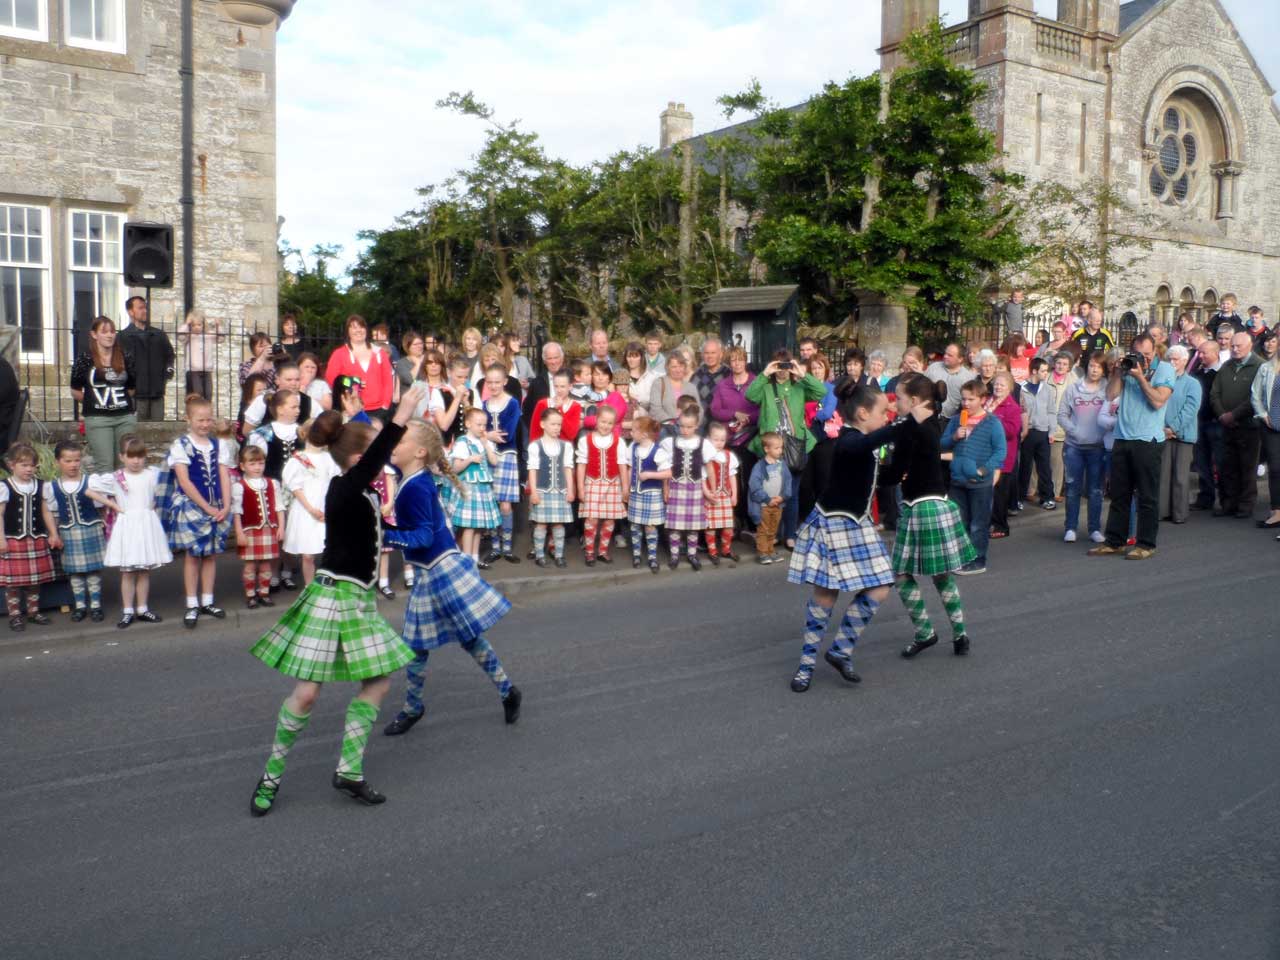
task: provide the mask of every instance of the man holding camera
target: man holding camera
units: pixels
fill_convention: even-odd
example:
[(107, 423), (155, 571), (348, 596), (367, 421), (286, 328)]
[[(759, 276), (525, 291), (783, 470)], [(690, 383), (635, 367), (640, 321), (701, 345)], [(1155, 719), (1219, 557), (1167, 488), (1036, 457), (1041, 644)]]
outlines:
[(1136, 546), (1124, 554), (1128, 560), (1145, 560), (1156, 551), (1159, 518), (1158, 500), (1165, 421), (1163, 409), (1174, 391), (1175, 373), (1169, 364), (1156, 358), (1154, 341), (1147, 332), (1134, 338), (1131, 350), (1114, 369), (1107, 387), (1108, 400), (1120, 398), (1111, 467), (1111, 499), (1105, 535), (1106, 541), (1088, 552), (1092, 557), (1124, 553), (1132, 502), (1136, 495), (1138, 507)]

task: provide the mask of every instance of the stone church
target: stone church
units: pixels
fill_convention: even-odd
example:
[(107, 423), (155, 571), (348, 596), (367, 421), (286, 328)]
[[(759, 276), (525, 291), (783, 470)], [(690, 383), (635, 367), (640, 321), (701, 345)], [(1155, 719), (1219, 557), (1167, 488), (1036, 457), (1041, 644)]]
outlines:
[[(0, 3), (0, 348), (32, 391), (32, 411), (43, 420), (68, 420), (72, 409), (65, 385), (72, 358), (72, 329), (101, 314), (123, 323), (125, 298), (143, 291), (125, 288), (120, 270), (125, 222), (155, 221), (174, 225), (174, 286), (153, 291), (152, 321), (172, 335), (183, 314), (185, 296), (237, 336), (223, 346), (220, 368), (240, 361), (244, 329), (277, 329), (276, 103), (276, 31), (296, 0), (14, 0)], [(169, 415), (176, 415), (181, 371), (172, 386)], [(227, 391), (235, 370), (214, 383), (219, 393)], [(191, 234), (182, 231), (184, 208), (190, 209)], [(184, 178), (184, 139), (188, 144), (190, 178)]]
[[(1154, 243), (1150, 256), (1102, 294), (1111, 312), (1128, 310), (1169, 323), (1181, 309), (1208, 316), (1227, 293), (1236, 295), (1243, 309), (1258, 303), (1274, 323), (1280, 304), (1280, 113), (1273, 90), (1218, 0), (1059, 0), (1057, 20), (1036, 15), (1029, 0), (970, 0), (967, 20), (945, 30), (955, 61), (972, 67), (988, 85), (979, 119), (993, 132), (1008, 168), (1032, 180), (1049, 179), (1070, 185), (1103, 178), (1139, 210), (1160, 215), (1164, 225), (1140, 231)], [(939, 0), (882, 0), (881, 70), (892, 72), (904, 37), (939, 16)], [(693, 137), (693, 118), (682, 104), (670, 104), (661, 116), (660, 147)]]

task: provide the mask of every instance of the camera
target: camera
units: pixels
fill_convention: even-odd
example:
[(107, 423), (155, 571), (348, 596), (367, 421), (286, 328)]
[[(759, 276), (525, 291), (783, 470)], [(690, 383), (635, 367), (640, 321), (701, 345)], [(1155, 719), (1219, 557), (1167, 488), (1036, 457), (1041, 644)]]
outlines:
[(1120, 363), (1121, 368), (1126, 372), (1136, 369), (1141, 369), (1145, 370), (1146, 364), (1145, 358), (1142, 355), (1135, 352), (1125, 354)]

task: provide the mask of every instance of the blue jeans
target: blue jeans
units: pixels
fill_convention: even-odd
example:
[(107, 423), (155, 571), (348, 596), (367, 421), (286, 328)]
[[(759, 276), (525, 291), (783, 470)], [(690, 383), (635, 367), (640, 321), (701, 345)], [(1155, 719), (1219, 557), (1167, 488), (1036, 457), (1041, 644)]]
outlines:
[(975, 483), (952, 483), (950, 487), (950, 499), (957, 504), (977, 554), (976, 563), (985, 566), (990, 535), (990, 525), (993, 497), (993, 485), (989, 476), (982, 481)]
[(799, 506), (800, 474), (792, 472), (791, 477), (791, 496), (782, 504), (782, 517), (781, 528), (783, 541), (795, 541), (800, 521), (807, 518), (798, 517)]
[(1065, 529), (1073, 532), (1078, 528), (1081, 496), (1087, 492), (1088, 508), (1088, 527), (1090, 533), (1102, 531), (1104, 452), (1102, 447), (1083, 447), (1068, 443), (1063, 449), (1066, 481), (1066, 506)]

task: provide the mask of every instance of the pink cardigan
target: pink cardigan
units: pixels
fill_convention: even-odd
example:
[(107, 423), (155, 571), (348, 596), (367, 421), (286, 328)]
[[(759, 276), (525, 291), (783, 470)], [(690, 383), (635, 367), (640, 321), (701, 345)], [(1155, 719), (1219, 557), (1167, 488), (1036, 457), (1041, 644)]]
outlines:
[(1022, 425), (1022, 413), (1020, 405), (1016, 402), (1011, 393), (1003, 402), (992, 411), (1004, 428), (1006, 444), (1006, 455), (1002, 467), (1002, 472), (1007, 474), (1013, 469), (1019, 449)]

